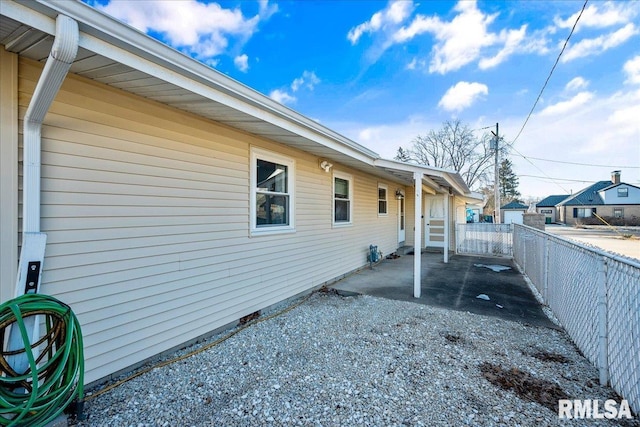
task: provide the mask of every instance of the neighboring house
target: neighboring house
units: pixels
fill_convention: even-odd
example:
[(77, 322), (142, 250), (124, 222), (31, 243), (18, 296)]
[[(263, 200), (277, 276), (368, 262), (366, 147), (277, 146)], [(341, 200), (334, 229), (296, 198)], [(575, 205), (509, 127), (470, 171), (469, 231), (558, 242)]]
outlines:
[[(84, 337), (87, 384), (95, 382), (235, 323), (239, 318), (333, 281), (366, 265), (369, 245), (376, 245), (386, 255), (405, 245), (442, 247), (445, 263), (455, 240), (455, 224), (465, 222), (465, 204), (477, 202), (458, 173), (382, 159), (375, 153), (308, 118), (80, 2), (33, 1), (21, 3), (3, 0), (0, 12), (0, 264), (0, 301), (13, 298), (17, 277), (22, 281), (29, 261), (43, 262), (40, 290), (69, 304), (80, 320)], [(420, 256), (414, 258), (414, 295), (420, 294)]]
[(614, 218), (626, 223), (635, 222), (640, 218), (640, 188), (620, 181), (620, 171), (613, 171), (611, 181), (600, 181), (571, 196), (558, 204), (559, 220), (569, 225), (584, 223), (596, 224), (601, 222), (595, 215), (605, 218)]
[(545, 215), (545, 223), (549, 224), (557, 222), (559, 220), (558, 216), (557, 205), (570, 196), (571, 195), (552, 195), (545, 198), (536, 204), (536, 212), (540, 213)]
[(482, 193), (478, 192), (472, 192), (472, 199), (469, 199), (466, 204), (466, 223), (476, 223), (481, 222), (483, 208), (486, 202)]
[(505, 224), (515, 223), (516, 224), (523, 224), (523, 214), (528, 210), (528, 206), (521, 203), (517, 201), (513, 201), (501, 207), (500, 210), (501, 222)]

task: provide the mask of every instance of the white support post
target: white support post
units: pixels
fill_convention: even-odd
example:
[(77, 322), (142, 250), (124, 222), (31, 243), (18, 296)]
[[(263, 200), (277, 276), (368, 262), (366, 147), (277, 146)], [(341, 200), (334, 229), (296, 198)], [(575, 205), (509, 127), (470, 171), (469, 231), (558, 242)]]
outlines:
[(415, 205), (414, 248), (414, 298), (420, 298), (421, 294), (421, 259), (422, 237), (422, 182), (423, 174), (420, 172), (414, 172)]
[(448, 264), (450, 240), (450, 222), (449, 213), (450, 211), (449, 206), (450, 198), (448, 192), (443, 195), (444, 201), (444, 233), (443, 262)]
[(608, 336), (607, 313), (607, 286), (606, 257), (599, 257), (598, 262), (597, 278), (598, 290), (598, 307), (599, 335), (599, 358), (598, 363), (600, 384), (604, 386), (608, 386), (609, 380), (608, 349)]

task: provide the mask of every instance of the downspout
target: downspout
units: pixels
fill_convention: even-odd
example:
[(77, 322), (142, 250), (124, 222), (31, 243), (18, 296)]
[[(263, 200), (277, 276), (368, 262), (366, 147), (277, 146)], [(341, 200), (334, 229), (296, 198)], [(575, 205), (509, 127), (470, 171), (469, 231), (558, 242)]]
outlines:
[(40, 233), (40, 207), (41, 131), (43, 120), (60, 88), (77, 54), (79, 39), (79, 34), (77, 22), (67, 16), (59, 15), (56, 20), (56, 34), (52, 48), (25, 115), (23, 131), (24, 139), (24, 154), (23, 201), (24, 205), (23, 228), (23, 233)]
[[(56, 19), (56, 30), (54, 42), (41, 75), (37, 84), (23, 120), (23, 225), (22, 230), (23, 236), (16, 285), (16, 297), (28, 293), (38, 293), (44, 259), (46, 240), (46, 234), (40, 232), (41, 128), (45, 117), (65, 78), (77, 54), (79, 41), (79, 29), (76, 21), (64, 15), (58, 15)], [(14, 349), (22, 348), (24, 344), (17, 328), (11, 328), (9, 348)], [(25, 319), (25, 325), (29, 332), (32, 344), (38, 335), (38, 323), (32, 316)], [(16, 359), (11, 364), (17, 372), (24, 372), (28, 366), (26, 358), (20, 360)]]

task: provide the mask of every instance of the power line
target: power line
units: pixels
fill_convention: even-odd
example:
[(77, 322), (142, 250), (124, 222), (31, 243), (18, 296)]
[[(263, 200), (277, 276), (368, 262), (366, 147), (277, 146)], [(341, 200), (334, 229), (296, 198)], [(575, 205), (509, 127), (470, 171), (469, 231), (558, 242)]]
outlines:
[[(569, 192), (555, 179), (548, 176), (544, 171), (516, 149), (514, 145), (516, 141), (522, 133), (538, 103), (562, 55), (565, 50), (572, 35), (586, 7), (588, 0), (585, 0), (581, 10), (577, 17), (569, 34), (554, 64), (549, 73), (549, 74), (536, 99), (523, 124), (515, 138), (508, 144), (510, 148), (543, 174), (545, 178), (550, 180), (564, 191), (567, 193)], [(577, 181), (581, 183), (586, 181)]]
[[(522, 177), (535, 178), (546, 180), (550, 180), (555, 183), (555, 181), (579, 182), (582, 183), (594, 183), (597, 181), (589, 180), (568, 179), (560, 178), (554, 178), (546, 176), (539, 176), (524, 174), (518, 174), (518, 177)], [(565, 189), (561, 187), (564, 191), (566, 191)]]
[[(591, 164), (575, 162), (562, 161), (540, 158), (530, 156), (526, 156), (530, 159), (555, 163), (567, 164), (583, 166), (592, 167), (603, 167), (623, 169), (640, 169), (640, 166), (633, 166), (613, 165)], [(518, 153), (516, 156), (526, 158), (525, 156)]]
[(514, 144), (524, 129), (540, 99), (561, 57), (566, 48), (571, 37), (586, 7), (588, 0), (585, 0), (582, 9), (577, 17), (575, 22), (552, 68), (530, 111), (527, 116), (520, 130), (514, 139), (510, 144)]

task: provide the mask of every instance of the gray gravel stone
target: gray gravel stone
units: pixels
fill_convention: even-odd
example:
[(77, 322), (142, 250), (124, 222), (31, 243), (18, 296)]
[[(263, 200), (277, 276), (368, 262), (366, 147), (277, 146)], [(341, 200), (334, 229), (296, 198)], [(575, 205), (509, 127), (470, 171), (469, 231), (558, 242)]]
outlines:
[[(84, 410), (91, 417), (80, 426), (352, 426), (466, 426), (546, 426), (564, 425), (555, 411), (491, 384), (481, 373), (479, 365), (486, 362), (508, 369), (516, 367), (534, 376), (558, 384), (571, 399), (619, 399), (610, 388), (598, 385), (598, 371), (579, 354), (565, 333), (463, 312), (452, 311), (406, 302), (363, 296), (347, 298), (331, 294), (317, 293), (301, 305), (277, 317), (253, 324), (217, 346), (173, 364), (155, 369), (93, 399), (89, 396)], [(541, 351), (565, 356), (567, 363), (543, 361), (531, 355)], [(609, 420), (571, 420), (570, 425), (617, 425)]]

